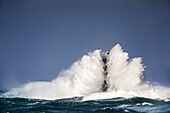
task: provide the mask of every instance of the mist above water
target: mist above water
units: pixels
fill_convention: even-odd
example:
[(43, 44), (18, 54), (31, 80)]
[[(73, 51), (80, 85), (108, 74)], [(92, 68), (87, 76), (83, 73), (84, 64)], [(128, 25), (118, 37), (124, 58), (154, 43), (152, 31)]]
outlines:
[[(153, 85), (148, 82), (143, 80), (144, 76), (143, 74), (144, 70), (144, 65), (140, 62), (142, 62), (141, 58), (134, 58), (129, 60), (128, 53), (124, 52), (121, 46), (118, 44), (111, 49), (109, 54), (100, 50), (96, 50), (85, 55), (79, 60), (71, 65), (69, 68), (60, 72), (56, 79), (55, 79), (50, 82), (32, 82), (24, 85), (18, 88), (14, 88), (10, 91), (5, 94), (5, 96), (10, 97), (21, 97), (28, 98), (45, 99), (49, 99), (51, 100), (56, 99), (73, 97), (78, 96), (83, 96), (83, 100), (104, 99), (108, 98), (123, 97), (127, 98), (136, 97), (142, 97), (156, 99), (164, 99), (166, 100), (170, 98), (170, 88), (158, 85)], [(107, 90), (103, 93), (102, 87), (106, 80)], [(107, 58), (107, 63), (103, 63), (103, 58)], [(104, 67), (107, 66), (107, 76), (106, 74)]]

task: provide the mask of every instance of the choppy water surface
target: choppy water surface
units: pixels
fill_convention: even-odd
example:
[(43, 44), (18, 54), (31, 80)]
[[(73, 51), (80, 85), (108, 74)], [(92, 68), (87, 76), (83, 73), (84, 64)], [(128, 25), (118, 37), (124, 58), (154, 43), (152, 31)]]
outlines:
[(117, 98), (101, 100), (82, 101), (82, 98), (78, 97), (74, 97), (76, 98), (63, 99), (55, 100), (43, 100), (35, 99), (15, 98), (0, 98), (0, 108), (2, 113), (20, 113), (29, 112), (34, 113), (38, 112), (49, 113), (55, 113), (59, 112), (66, 113), (84, 113), (97, 112), (95, 113), (102, 112), (110, 112), (121, 113), (125, 112), (134, 113), (141, 113), (145, 112), (154, 113), (158, 113), (162, 112), (166, 113), (170, 113), (170, 102), (161, 101), (143, 98), (130, 98), (132, 99)]

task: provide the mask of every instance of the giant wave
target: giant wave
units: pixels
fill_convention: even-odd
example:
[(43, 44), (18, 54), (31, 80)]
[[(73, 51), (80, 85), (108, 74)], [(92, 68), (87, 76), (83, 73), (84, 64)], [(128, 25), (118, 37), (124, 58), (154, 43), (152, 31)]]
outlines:
[[(103, 62), (103, 57), (106, 53), (100, 50), (96, 50), (85, 55), (79, 60), (71, 65), (68, 69), (61, 71), (55, 79), (50, 82), (31, 82), (22, 86), (18, 88), (14, 88), (7, 92), (2, 96), (7, 97), (16, 97), (27, 98), (42, 99), (51, 100), (65, 98), (77, 97), (81, 96), (84, 101), (88, 100), (101, 99), (115, 98), (120, 97), (128, 98), (137, 97), (141, 97), (154, 99), (169, 100), (170, 98), (170, 88), (164, 86), (151, 84), (147, 81), (144, 81), (144, 76), (143, 74), (145, 66), (141, 63), (143, 59), (139, 58), (134, 58), (129, 60), (128, 53), (124, 52), (121, 46), (117, 43), (110, 51), (109, 55), (107, 56), (109, 60), (108, 59), (107, 66), (107, 77), (104, 76), (104, 68), (105, 64)], [(103, 92), (102, 87), (105, 78), (107, 82), (107, 91)]]

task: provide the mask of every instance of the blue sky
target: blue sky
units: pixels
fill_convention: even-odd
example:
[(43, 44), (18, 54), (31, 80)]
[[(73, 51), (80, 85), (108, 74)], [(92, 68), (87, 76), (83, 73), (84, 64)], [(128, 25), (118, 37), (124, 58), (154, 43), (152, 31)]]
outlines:
[(68, 67), (77, 60), (79, 59), (88, 52), (99, 48), (105, 51), (111, 49), (115, 44), (119, 43), (123, 46), (124, 50), (129, 53), (131, 58), (140, 56), (143, 57), (143, 62), (147, 67), (145, 73), (146, 79), (153, 82), (159, 82), (160, 84), (170, 86), (170, 10), (170, 0), (0, 0), (0, 88), (7, 88), (16, 87), (21, 84), (33, 81), (49, 81), (55, 78), (60, 71)]

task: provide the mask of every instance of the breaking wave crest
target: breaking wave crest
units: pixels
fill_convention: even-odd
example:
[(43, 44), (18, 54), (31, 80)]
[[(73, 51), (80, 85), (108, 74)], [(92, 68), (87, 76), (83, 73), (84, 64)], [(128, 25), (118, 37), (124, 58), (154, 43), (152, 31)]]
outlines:
[[(4, 94), (5, 97), (19, 97), (28, 98), (45, 99), (50, 100), (64, 98), (68, 98), (78, 96), (83, 96), (83, 100), (104, 99), (120, 97), (128, 98), (137, 97), (142, 97), (156, 99), (162, 99), (166, 100), (170, 99), (170, 88), (158, 85), (153, 85), (148, 82), (143, 80), (144, 76), (143, 74), (144, 70), (144, 65), (140, 62), (142, 62), (142, 58), (134, 58), (129, 61), (128, 53), (124, 52), (121, 46), (118, 44), (113, 47), (108, 55), (100, 50), (96, 50), (85, 55), (79, 60), (73, 64), (67, 69), (60, 72), (56, 79), (55, 79), (50, 82), (32, 82), (24, 85), (19, 88), (14, 88), (10, 91)], [(107, 90), (104, 92), (101, 90), (105, 80), (107, 83)], [(106, 57), (107, 59), (107, 63), (104, 63), (102, 59)], [(105, 70), (106, 72), (105, 66), (107, 66), (107, 77)]]

